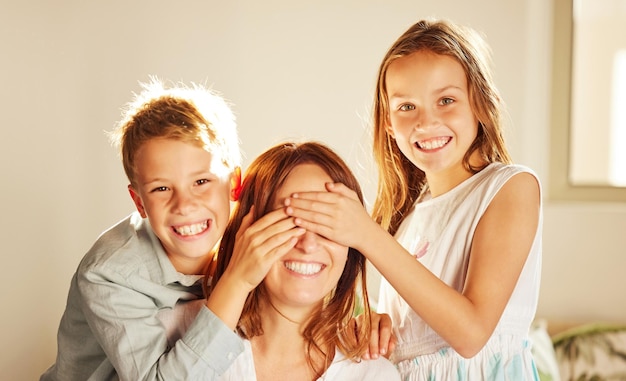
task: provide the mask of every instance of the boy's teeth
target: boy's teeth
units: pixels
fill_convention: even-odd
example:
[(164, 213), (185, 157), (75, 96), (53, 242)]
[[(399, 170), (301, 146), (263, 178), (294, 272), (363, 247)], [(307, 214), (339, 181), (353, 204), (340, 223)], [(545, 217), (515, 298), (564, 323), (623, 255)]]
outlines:
[(183, 236), (188, 236), (197, 234), (201, 232), (207, 228), (207, 221), (204, 221), (204, 222), (196, 224), (175, 227), (174, 230), (179, 234)]
[(322, 264), (316, 263), (293, 262), (289, 261), (290, 262), (284, 262), (285, 267), (294, 272), (304, 275), (311, 275), (319, 272), (322, 268)]
[(420, 148), (427, 149), (427, 150), (439, 148), (445, 145), (449, 140), (449, 138), (445, 137), (440, 137), (442, 138), (438, 138), (420, 142), (418, 143)]

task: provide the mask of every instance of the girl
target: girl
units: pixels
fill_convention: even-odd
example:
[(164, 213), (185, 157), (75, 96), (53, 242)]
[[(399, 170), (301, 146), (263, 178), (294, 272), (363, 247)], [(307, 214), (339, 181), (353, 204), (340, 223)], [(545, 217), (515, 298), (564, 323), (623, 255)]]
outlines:
[[(367, 292), (365, 288), (365, 258), (356, 250), (333, 242), (312, 232), (306, 232), (298, 237), (294, 247), (272, 266), (262, 282), (251, 292), (246, 301), (237, 328), (238, 333), (245, 339), (244, 351), (223, 376), (222, 380), (360, 380), (399, 380), (397, 370), (384, 356), (374, 360), (360, 361), (361, 356), (367, 351), (371, 323)], [(233, 255), (240, 242), (252, 243), (260, 249), (247, 255), (265, 255), (264, 241), (272, 248), (272, 229), (276, 230), (282, 222), (267, 218), (273, 211), (280, 210), (285, 198), (297, 191), (324, 191), (325, 182), (340, 182), (353, 191), (360, 205), (363, 199), (357, 181), (346, 165), (333, 151), (318, 143), (288, 144), (275, 146), (259, 156), (250, 166), (243, 184), (238, 204), (222, 241), (213, 280), (214, 287), (229, 269), (228, 264), (238, 262), (238, 256)], [(364, 318), (358, 328), (352, 321), (360, 292)], [(253, 221), (257, 221), (247, 229), (240, 229)]]
[(285, 200), (287, 213), (296, 217), (296, 223), (327, 238), (355, 248), (364, 254), (384, 277), (380, 288), (379, 311), (390, 313), (398, 343), (392, 357), (404, 380), (444, 379), (449, 380), (538, 380), (530, 349), (528, 332), (536, 310), (540, 280), (542, 219), (540, 185), (536, 175), (528, 168), (512, 164), (502, 136), (502, 104), (489, 69), (489, 52), (483, 40), (472, 30), (443, 21), (420, 21), (408, 29), (389, 49), (380, 67), (374, 106), (374, 153), (380, 177), (372, 221), (346, 186), (335, 183), (327, 184), (328, 192), (298, 192)]

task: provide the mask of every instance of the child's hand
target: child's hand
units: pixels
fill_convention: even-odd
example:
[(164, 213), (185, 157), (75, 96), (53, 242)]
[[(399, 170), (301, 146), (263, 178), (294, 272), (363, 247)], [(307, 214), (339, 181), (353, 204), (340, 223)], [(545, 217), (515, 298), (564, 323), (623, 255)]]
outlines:
[(224, 275), (238, 279), (244, 282), (248, 292), (255, 288), (265, 277), (273, 264), (295, 246), (298, 237), (306, 231), (301, 228), (296, 228), (293, 218), (288, 217), (282, 208), (270, 212), (252, 224), (252, 215), (254, 208), (245, 216), (235, 238), (235, 243), (231, 259)]
[(303, 234), (305, 230), (301, 228), (296, 228), (293, 218), (287, 216), (282, 208), (267, 214), (252, 224), (252, 209), (244, 218), (236, 235), (232, 256), (226, 269), (209, 296), (206, 306), (231, 329), (236, 329), (247, 296), (264, 278), (273, 264), (297, 244), (297, 237)]
[[(396, 338), (392, 332), (392, 321), (388, 314), (378, 314), (374, 312), (371, 312), (371, 328), (368, 351), (363, 355), (363, 359), (376, 359), (381, 355), (388, 358), (396, 346)], [(356, 317), (356, 321), (357, 325), (360, 325), (364, 315), (362, 314)]]
[(359, 200), (355, 192), (340, 183), (326, 183), (328, 192), (306, 192), (296, 193), (285, 200), (285, 209), (287, 214), (296, 218), (295, 224), (343, 245), (359, 249), (358, 245), (367, 234), (368, 229), (380, 228), (371, 218)]

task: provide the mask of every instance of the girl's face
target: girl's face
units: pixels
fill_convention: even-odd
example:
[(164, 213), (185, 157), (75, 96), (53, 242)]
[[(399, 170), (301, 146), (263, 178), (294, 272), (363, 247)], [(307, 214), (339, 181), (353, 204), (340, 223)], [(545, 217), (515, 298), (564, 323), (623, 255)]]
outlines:
[[(337, 285), (346, 264), (349, 248), (338, 244), (314, 233), (308, 231), (298, 239), (296, 246), (279, 261), (275, 263), (264, 280), (265, 285), (272, 303), (278, 310), (293, 317), (304, 317), (324, 299)], [(283, 207), (283, 200), (295, 192), (318, 191), (326, 191), (325, 183), (333, 181), (328, 174), (316, 164), (300, 164), (293, 169), (282, 186), (276, 191), (273, 207), (278, 208)]]
[(471, 175), (463, 167), (462, 160), (478, 133), (478, 122), (470, 105), (466, 74), (461, 64), (451, 57), (426, 51), (419, 51), (396, 60), (390, 64), (386, 76), (387, 91), (389, 99), (389, 114), (387, 131), (395, 140), (400, 150), (411, 162), (425, 173), (429, 182), (436, 177), (447, 178), (452, 181), (461, 181)]

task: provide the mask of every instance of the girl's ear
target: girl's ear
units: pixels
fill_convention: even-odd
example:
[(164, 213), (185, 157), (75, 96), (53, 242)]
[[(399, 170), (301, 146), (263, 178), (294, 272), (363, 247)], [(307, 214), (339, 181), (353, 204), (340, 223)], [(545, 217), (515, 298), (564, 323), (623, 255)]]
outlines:
[(130, 183), (128, 186), (128, 190), (131, 197), (135, 205), (137, 210), (140, 214), (142, 218), (147, 218), (147, 215), (140, 196), (139, 195), (134, 189)]
[(241, 169), (240, 167), (236, 167), (233, 171), (230, 182), (231, 182), (231, 201), (238, 201), (239, 199), (240, 194), (242, 186), (241, 175)]
[(387, 116), (385, 120), (385, 130), (390, 137), (394, 139), (395, 139), (395, 135), (388, 116)]

